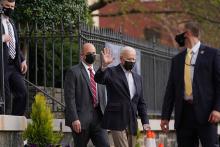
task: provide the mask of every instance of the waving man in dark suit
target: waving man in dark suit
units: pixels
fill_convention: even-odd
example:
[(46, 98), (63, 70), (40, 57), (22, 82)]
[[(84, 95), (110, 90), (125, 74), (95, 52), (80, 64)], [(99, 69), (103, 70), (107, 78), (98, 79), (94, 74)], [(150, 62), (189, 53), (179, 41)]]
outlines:
[(174, 106), (175, 104), (175, 128), (176, 128), (178, 147), (199, 147), (199, 138), (203, 147), (218, 147), (217, 128), (217, 123), (220, 119), (220, 54), (219, 50), (206, 46), (201, 43), (199, 39), (200, 32), (198, 24), (194, 22), (189, 22), (183, 25), (181, 34), (176, 36), (176, 40), (179, 44), (181, 46), (185, 47), (185, 50), (174, 57), (172, 61), (171, 69), (163, 104), (162, 113), (161, 127), (166, 133), (169, 128), (168, 126), (171, 115)]
[[(143, 97), (142, 80), (141, 76), (134, 72), (132, 70), (135, 64), (136, 58), (136, 50), (128, 46), (121, 49), (120, 57), (121, 63), (117, 66), (112, 67), (108, 68), (107, 67), (113, 60), (109, 49), (105, 48), (102, 54), (102, 65), (100, 69), (96, 72), (95, 77), (95, 82), (106, 85), (107, 89), (107, 104), (102, 123), (103, 128), (111, 130), (113, 137), (114, 143), (116, 147), (135, 147), (135, 136), (137, 132), (137, 111), (141, 119), (144, 129), (149, 129), (149, 122), (147, 116), (147, 109), (146, 104)], [(126, 131), (129, 135), (127, 140)]]

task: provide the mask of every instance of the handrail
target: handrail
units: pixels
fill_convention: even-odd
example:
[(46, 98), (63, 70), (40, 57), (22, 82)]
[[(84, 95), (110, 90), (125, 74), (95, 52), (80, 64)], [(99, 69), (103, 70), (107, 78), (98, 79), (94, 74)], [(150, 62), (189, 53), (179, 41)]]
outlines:
[(39, 86), (36, 85), (24, 78), (23, 80), (27, 83), (33, 86), (33, 87), (41, 92), (54, 101), (60, 105), (64, 108), (65, 106), (66, 105), (62, 103), (57, 100), (51, 96), (46, 92), (43, 90), (37, 87)]

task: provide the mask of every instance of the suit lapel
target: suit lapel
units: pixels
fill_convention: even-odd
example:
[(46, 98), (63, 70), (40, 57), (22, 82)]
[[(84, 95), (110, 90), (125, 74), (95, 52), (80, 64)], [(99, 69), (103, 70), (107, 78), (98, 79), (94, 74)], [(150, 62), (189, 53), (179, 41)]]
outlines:
[(200, 63), (203, 58), (203, 56), (205, 52), (205, 46), (204, 46), (201, 44), (199, 49), (196, 61), (194, 68), (193, 83), (195, 78), (196, 80), (196, 73), (198, 73), (198, 68)]
[[(179, 68), (178, 67), (179, 71), (178, 74), (179, 72), (179, 76), (178, 76), (180, 79), (179, 78), (180, 82), (181, 89), (184, 89), (184, 75), (185, 61), (187, 50), (185, 50), (180, 54), (179, 63), (177, 64)], [(184, 93), (183, 94), (184, 96)]]
[(141, 94), (139, 93), (141, 92), (137, 91), (141, 89), (140, 86), (141, 81), (138, 82), (138, 79), (135, 73), (132, 71), (132, 75), (134, 80), (135, 88), (135, 92), (136, 90), (134, 97), (137, 95)]
[[(97, 93), (97, 98), (99, 101), (103, 101), (101, 100), (103, 96), (101, 95), (102, 93), (102, 86), (104, 85), (101, 85), (97, 83), (96, 82), (97, 86), (97, 90), (98, 94)], [(98, 69), (93, 63), (93, 67), (95, 72), (95, 74)]]
[(200, 45), (200, 46), (197, 57), (195, 65), (196, 67), (200, 62), (204, 53), (205, 53), (205, 47), (202, 45)]
[(123, 82), (122, 83), (125, 88), (125, 90), (127, 94), (129, 97), (127, 98), (130, 98), (130, 94), (127, 80), (126, 76), (120, 64), (117, 66), (117, 67), (119, 75), (119, 76)]
[(82, 61), (80, 64), (81, 72), (84, 78), (85, 79), (91, 93), (90, 80), (88, 74), (83, 64), (82, 65)]

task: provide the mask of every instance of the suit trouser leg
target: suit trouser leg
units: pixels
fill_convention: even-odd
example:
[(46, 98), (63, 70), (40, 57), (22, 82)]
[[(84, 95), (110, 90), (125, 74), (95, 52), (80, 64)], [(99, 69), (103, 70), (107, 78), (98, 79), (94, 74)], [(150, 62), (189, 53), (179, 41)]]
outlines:
[(111, 130), (111, 132), (113, 139), (115, 147), (135, 147), (136, 143), (136, 136), (131, 135), (127, 130), (119, 131)]
[(128, 134), (128, 143), (129, 147), (135, 147), (137, 142), (136, 136), (134, 136), (130, 134)]
[(89, 141), (90, 137), (95, 147), (110, 147), (108, 140), (108, 138), (106, 130), (104, 130), (99, 127), (97, 129), (93, 130), (90, 129), (92, 128), (85, 129), (87, 130), (82, 130), (81, 133), (75, 133), (72, 129), (72, 132), (74, 140), (74, 146), (77, 147), (87, 147), (87, 145)]
[(178, 147), (198, 147), (199, 145), (199, 140), (196, 125), (195, 115), (194, 113), (193, 104), (190, 104), (186, 102), (184, 102), (182, 116), (182, 120), (180, 126), (176, 131), (177, 137)]
[[(6, 110), (6, 114), (19, 115), (24, 115), (25, 110), (26, 108), (27, 90), (25, 83), (21, 74), (14, 65), (8, 65), (5, 76), (5, 88)], [(12, 102), (11, 96), (11, 92), (13, 95), (13, 100)], [(11, 107), (12, 105), (12, 109), (11, 111)]]
[(111, 130), (111, 132), (113, 140), (115, 147), (130, 147), (128, 145), (128, 141), (126, 132), (124, 129), (123, 131), (119, 131)]
[(75, 147), (86, 147), (89, 141), (90, 138), (95, 147), (110, 147), (110, 145), (108, 139), (107, 131), (101, 128), (101, 116), (102, 118), (101, 109), (100, 111), (98, 107), (93, 113), (92, 119), (87, 129), (83, 129), (81, 133), (75, 133), (72, 128), (73, 135), (74, 141), (74, 143)]
[(93, 143), (95, 147), (110, 147), (107, 131), (107, 130), (101, 128), (101, 123), (102, 113), (100, 107), (98, 106), (93, 113), (93, 119), (90, 126), (90, 136), (91, 140)]
[(72, 130), (72, 132), (74, 140), (74, 147), (87, 147), (87, 143), (88, 144), (90, 138), (89, 137), (89, 131), (87, 130), (82, 130), (81, 133), (77, 133)]
[(217, 124), (211, 124), (207, 122), (207, 124), (204, 124), (202, 125), (198, 123), (197, 122), (195, 118), (193, 106), (192, 104), (187, 104), (185, 101), (184, 103), (183, 114), (181, 127), (178, 129), (177, 130), (177, 138), (179, 147), (188, 147), (186, 146), (198, 147), (198, 140), (200, 140), (203, 147), (219, 147), (217, 131)]
[(195, 130), (188, 128), (179, 128), (177, 131), (177, 137), (178, 147), (199, 147), (199, 138), (197, 136), (196, 130)]
[(13, 99), (12, 108), (12, 115), (24, 115), (26, 107), (27, 91), (27, 89), (25, 83), (23, 79), (24, 78), (15, 68), (14, 70), (11, 74), (11, 75), (9, 79), (11, 91), (14, 97)]
[(5, 74), (4, 80), (5, 88), (5, 114), (11, 114), (12, 105), (11, 94), (9, 82), (9, 79), (11, 72), (7, 71)]
[(93, 143), (95, 147), (110, 147), (110, 144), (109, 144), (107, 131), (101, 128), (99, 123), (97, 126), (92, 129), (91, 130), (91, 134), (90, 136), (91, 140)]
[(198, 132), (199, 138), (203, 147), (219, 147), (219, 144), (217, 132), (217, 124), (206, 124), (208, 125), (204, 125), (200, 127), (198, 127)]

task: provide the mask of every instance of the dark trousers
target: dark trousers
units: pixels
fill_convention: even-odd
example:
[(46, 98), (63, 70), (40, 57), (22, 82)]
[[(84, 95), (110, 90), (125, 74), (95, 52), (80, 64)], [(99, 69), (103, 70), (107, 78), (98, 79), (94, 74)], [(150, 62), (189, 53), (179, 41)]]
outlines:
[(208, 120), (207, 120), (207, 124), (200, 125), (202, 124), (197, 123), (196, 118), (194, 111), (193, 104), (192, 104), (185, 102), (184, 103), (184, 104), (182, 116), (182, 121), (180, 127), (176, 130), (177, 132), (177, 137), (178, 147), (199, 147), (199, 139), (203, 147), (219, 147), (218, 141), (217, 128), (217, 124), (214, 124), (208, 123)]
[[(5, 106), (6, 114), (9, 114), (21, 116), (24, 115), (24, 114), (26, 107), (27, 91), (24, 80), (22, 79), (24, 78), (18, 70), (14, 64), (10, 64), (6, 67), (5, 76)], [(13, 99), (11, 99), (11, 94), (13, 94)]]
[(101, 120), (102, 116), (100, 108), (98, 106), (98, 108), (94, 110), (92, 119), (90, 123), (89, 122), (89, 127), (86, 129), (82, 129), (81, 133), (75, 133), (72, 129), (74, 141), (74, 146), (77, 147), (87, 147), (87, 146), (88, 143), (90, 138), (95, 147), (110, 147), (108, 139), (108, 136), (107, 131), (101, 128)]

